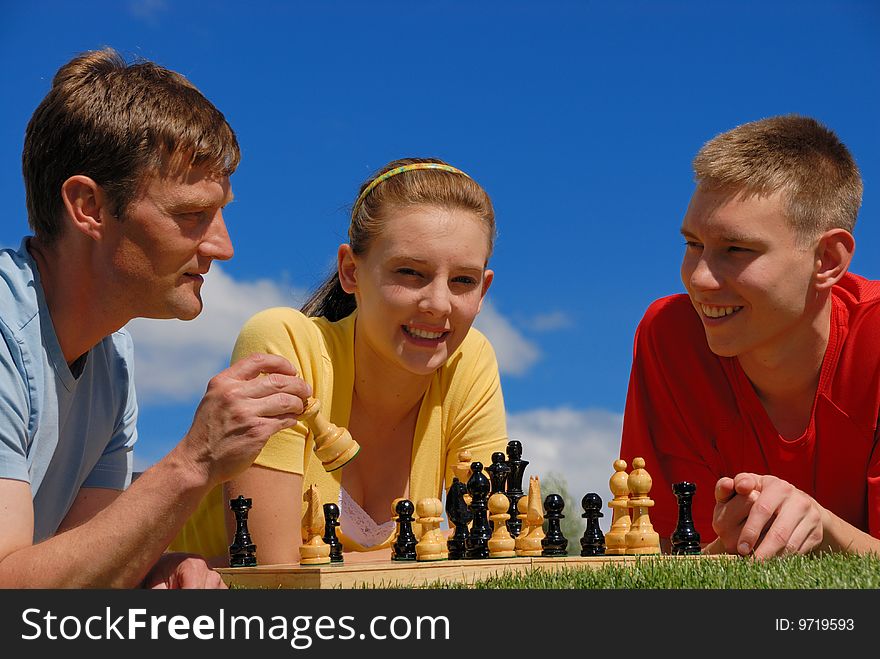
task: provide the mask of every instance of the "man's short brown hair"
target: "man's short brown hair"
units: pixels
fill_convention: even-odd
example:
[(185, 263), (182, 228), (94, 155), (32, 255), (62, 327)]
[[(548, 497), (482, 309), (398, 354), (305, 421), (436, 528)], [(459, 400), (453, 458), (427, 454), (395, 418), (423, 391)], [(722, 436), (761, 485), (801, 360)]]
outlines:
[(734, 193), (766, 195), (783, 191), (787, 217), (802, 239), (809, 240), (832, 228), (841, 228), (853, 233), (861, 202), (863, 187), (859, 169), (847, 148), (832, 131), (814, 119), (794, 114), (768, 118), (744, 124), (717, 136), (704, 145), (692, 162), (697, 184), (702, 188), (712, 190), (728, 190)]
[(110, 48), (81, 54), (60, 68), (53, 79), (52, 88), (35, 111), (27, 127), (22, 158), (29, 222), (36, 235), (47, 244), (54, 242), (63, 232), (61, 186), (72, 175), (87, 175), (101, 186), (113, 206), (114, 213), (121, 218), (129, 204), (136, 199), (149, 175), (169, 173), (173, 169), (189, 166), (205, 166), (216, 175), (229, 176), (238, 165), (240, 153), (235, 134), (221, 113), (184, 76), (148, 61), (139, 61), (129, 64), (114, 50)]

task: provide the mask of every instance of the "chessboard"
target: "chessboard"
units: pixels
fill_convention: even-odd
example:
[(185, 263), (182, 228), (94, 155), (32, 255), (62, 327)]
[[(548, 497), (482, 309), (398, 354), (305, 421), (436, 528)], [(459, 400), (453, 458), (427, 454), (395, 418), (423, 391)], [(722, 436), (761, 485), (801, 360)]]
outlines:
[(627, 555), (584, 557), (575, 556), (555, 557), (524, 557), (497, 559), (426, 561), (402, 561), (382, 560), (349, 564), (342, 563), (318, 565), (261, 565), (249, 567), (216, 568), (224, 581), (230, 588), (295, 589), (328, 589), (425, 587), (438, 582), (454, 582), (469, 585), (488, 578), (508, 574), (524, 574), (533, 570), (598, 569), (611, 565), (635, 565), (640, 561), (663, 560), (678, 560), (683, 561), (736, 559), (730, 555)]
[[(522, 490), (523, 469), (529, 463), (521, 459), (521, 442), (510, 440), (507, 453), (494, 452), (487, 478), (482, 462), (472, 462), (469, 450), (461, 451), (445, 504), (438, 498), (424, 498), (415, 503), (402, 497), (391, 502), (392, 517), (397, 526), (389, 552), (361, 555), (346, 564), (342, 543), (336, 534), (341, 508), (334, 502), (322, 503), (316, 483), (309, 486), (304, 496), (303, 537), (299, 564), (259, 565), (246, 520), (253, 501), (240, 495), (229, 503), (236, 517), (236, 531), (230, 550), (230, 567), (216, 569), (228, 586), (246, 588), (296, 588), (423, 587), (439, 582), (454, 582), (467, 585), (496, 576), (515, 575), (538, 571), (636, 564), (643, 560), (696, 560), (714, 557), (701, 554), (700, 536), (693, 527), (691, 501), (696, 487), (690, 482), (675, 483), (672, 490), (679, 503), (679, 520), (671, 539), (670, 554), (662, 554), (660, 538), (648, 516), (655, 502), (648, 495), (653, 484), (642, 457), (634, 457), (631, 472), (623, 459), (616, 460), (609, 484), (613, 497), (607, 504), (612, 510), (611, 528), (604, 534), (599, 525), (603, 507), (600, 495), (589, 491), (581, 500), (586, 527), (581, 538), (571, 540), (580, 545), (580, 555), (570, 555), (569, 543), (560, 526), (566, 501), (557, 493), (542, 497), (539, 476), (530, 476), (528, 494)], [(444, 507), (450, 527), (449, 533), (441, 530)], [(420, 538), (413, 530), (415, 524), (420, 525)]]

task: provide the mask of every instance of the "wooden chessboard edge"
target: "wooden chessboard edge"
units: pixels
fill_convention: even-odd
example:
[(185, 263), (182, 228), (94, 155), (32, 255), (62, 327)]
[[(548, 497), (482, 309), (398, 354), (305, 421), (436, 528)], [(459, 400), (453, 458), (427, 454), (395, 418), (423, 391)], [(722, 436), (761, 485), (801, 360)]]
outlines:
[(307, 566), (298, 564), (266, 565), (253, 567), (217, 569), (228, 586), (246, 588), (339, 588), (343, 589), (364, 588), (425, 587), (437, 582), (450, 581), (467, 584), (508, 573), (524, 573), (532, 570), (597, 569), (613, 565), (636, 565), (642, 562), (675, 560), (682, 561), (706, 559), (713, 560), (737, 559), (732, 555), (624, 555), (585, 557), (575, 556), (553, 557), (522, 557), (468, 560), (422, 561), (401, 562), (385, 561)]

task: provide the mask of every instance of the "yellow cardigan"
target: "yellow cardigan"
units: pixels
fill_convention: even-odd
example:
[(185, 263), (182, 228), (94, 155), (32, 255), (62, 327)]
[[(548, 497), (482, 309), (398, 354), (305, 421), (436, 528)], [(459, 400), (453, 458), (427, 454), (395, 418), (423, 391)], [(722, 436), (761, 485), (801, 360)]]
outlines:
[[(495, 354), (485, 335), (472, 328), (461, 345), (434, 374), (420, 407), (413, 440), (409, 496), (414, 503), (425, 497), (441, 497), (452, 483), (453, 470), (461, 450), (470, 450), (473, 460), (489, 466), (493, 452), (506, 450), (507, 436), (503, 399)], [(305, 316), (293, 308), (279, 307), (261, 311), (245, 323), (233, 351), (233, 362), (256, 352), (279, 354), (290, 360), (302, 378), (311, 384), (314, 397), (321, 401), (323, 415), (339, 427), (348, 427), (354, 381), (354, 334), (357, 312), (336, 322)], [(300, 423), (271, 437), (256, 460), (257, 465), (302, 475), (304, 489), (315, 482), (324, 502), (338, 502), (344, 467), (327, 474), (313, 451), (313, 438), (304, 423)], [(223, 515), (228, 503), (223, 500), (222, 486), (210, 492), (169, 548), (174, 551), (187, 551), (209, 556), (223, 555), (229, 551)], [(369, 551), (391, 545), (391, 536), (379, 547), (364, 548), (338, 531), (339, 537), (346, 551)]]

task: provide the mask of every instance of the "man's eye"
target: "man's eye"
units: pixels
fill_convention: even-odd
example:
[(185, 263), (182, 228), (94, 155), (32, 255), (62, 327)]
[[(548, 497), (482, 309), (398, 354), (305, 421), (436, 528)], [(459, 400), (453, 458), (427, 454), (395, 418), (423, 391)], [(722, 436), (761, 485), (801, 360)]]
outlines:
[(702, 244), (699, 243), (695, 241), (686, 241), (685, 244), (686, 247), (692, 249), (697, 249), (702, 248)]
[(728, 252), (741, 253), (745, 253), (753, 251), (749, 249), (744, 247), (736, 246), (729, 246), (728, 248)]
[(399, 268), (395, 271), (399, 274), (410, 276), (420, 276), (419, 272), (413, 269), (409, 268)]
[(175, 213), (176, 217), (182, 220), (189, 221), (198, 221), (203, 217), (204, 213), (197, 211), (189, 211), (185, 212)]
[(453, 279), (454, 283), (462, 284), (470, 286), (476, 285), (477, 281), (475, 278), (467, 276), (460, 276), (462, 277), (457, 277)]

